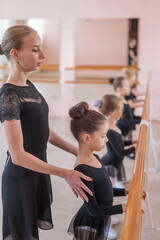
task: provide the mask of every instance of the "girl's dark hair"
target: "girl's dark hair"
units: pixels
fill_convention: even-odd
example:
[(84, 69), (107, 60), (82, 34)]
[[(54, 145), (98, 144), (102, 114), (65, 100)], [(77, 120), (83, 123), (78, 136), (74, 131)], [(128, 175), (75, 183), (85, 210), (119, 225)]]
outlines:
[(114, 81), (115, 79), (115, 78), (109, 78), (108, 81), (112, 86)]
[(103, 96), (101, 106), (99, 107), (99, 111), (106, 116), (107, 116), (112, 112), (119, 109), (120, 103), (122, 102), (121, 98), (120, 98), (115, 95), (111, 94), (108, 94)]
[(79, 137), (82, 132), (85, 132), (89, 134), (92, 134), (99, 129), (99, 126), (103, 124), (106, 120), (105, 116), (98, 112), (94, 110), (89, 109), (89, 106), (87, 102), (81, 102), (70, 108), (69, 112), (69, 116), (72, 118), (71, 121), (70, 125), (71, 131), (74, 137), (78, 140), (79, 140)]
[(117, 91), (115, 90), (119, 87), (122, 87), (123, 81), (126, 79), (123, 77), (116, 77), (113, 82), (113, 87), (115, 91)]

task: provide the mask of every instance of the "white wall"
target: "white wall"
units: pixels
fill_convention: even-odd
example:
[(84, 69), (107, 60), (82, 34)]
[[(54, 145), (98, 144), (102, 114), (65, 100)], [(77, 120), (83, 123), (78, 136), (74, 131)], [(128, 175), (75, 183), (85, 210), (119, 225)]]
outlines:
[(129, 36), (128, 29), (128, 20), (126, 19), (88, 19), (84, 20), (77, 20), (75, 23), (75, 64), (78, 65), (127, 65), (128, 55), (128, 34)]
[(139, 63), (140, 67), (147, 68), (151, 67), (160, 69), (160, 49), (159, 45), (160, 41), (160, 35), (159, 26), (160, 16), (159, 12), (160, 6), (160, 0), (136, 0), (132, 1), (124, 0), (69, 0), (47, 0), (43, 1), (35, 0), (34, 1), (30, 0), (26, 1), (26, 0), (6, 0), (1, 2), (0, 18), (18, 19), (34, 18), (53, 19), (57, 19), (61, 21), (66, 21), (69, 19), (73, 19), (88, 18), (92, 19), (121, 18), (141, 18), (139, 37), (140, 37), (139, 46), (139, 54), (140, 58)]
[(46, 60), (45, 58), (44, 63), (53, 64), (59, 64), (60, 59), (60, 23), (59, 21), (54, 19), (52, 20), (46, 20), (48, 19), (44, 20), (44, 27), (45, 33), (44, 31), (43, 48), (46, 55)]
[[(60, 20), (62, 28), (61, 27), (60, 52), (60, 65), (63, 67), (73, 67), (75, 62), (74, 41), (74, 31), (72, 22), (78, 19), (94, 19), (129, 18), (139, 18), (140, 20), (138, 45), (139, 55), (139, 59), (138, 63), (140, 67), (146, 70), (159, 71), (160, 69), (160, 13), (159, 15), (160, 7), (160, 0), (133, 0), (135, 1), (127, 0), (44, 0), (46, 1), (38, 0), (3, 0), (1, 4), (0, 18), (11, 19), (25, 19), (32, 18), (55, 19)], [(154, 79), (156, 87), (156, 81), (158, 87), (159, 76), (158, 78)], [(157, 116), (156, 119), (160, 119), (160, 115), (159, 118)], [(66, 44), (67, 41), (68, 47)]]

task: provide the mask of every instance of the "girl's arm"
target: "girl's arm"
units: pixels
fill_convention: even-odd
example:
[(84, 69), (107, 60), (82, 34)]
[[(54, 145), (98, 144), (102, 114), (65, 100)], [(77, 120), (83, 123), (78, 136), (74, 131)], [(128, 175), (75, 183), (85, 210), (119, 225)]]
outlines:
[[(146, 194), (147, 196), (145, 188), (143, 188), (142, 193), (142, 197), (145, 201), (146, 198)], [(129, 195), (129, 189), (125, 189), (125, 196)]]
[(126, 196), (126, 191), (123, 187), (122, 189), (118, 188), (113, 188), (113, 193), (115, 197), (124, 196)]
[(145, 99), (134, 99), (134, 102), (137, 103), (143, 102), (144, 104)]
[(84, 200), (88, 201), (88, 199), (86, 195), (82, 189), (83, 189), (91, 195), (92, 195), (92, 192), (87, 188), (89, 187), (85, 186), (81, 179), (81, 178), (87, 180), (87, 181), (91, 181), (92, 179), (79, 172), (73, 170), (69, 170), (64, 168), (60, 168), (47, 163), (41, 160), (29, 153), (24, 150), (23, 145), (23, 137), (22, 133), (20, 120), (12, 119), (14, 120), (8, 121), (4, 121), (4, 125), (5, 133), (7, 141), (13, 164), (41, 173), (55, 175), (61, 177), (65, 179), (72, 189), (72, 190), (77, 197), (79, 196)]
[(125, 147), (128, 146), (132, 145), (137, 143), (137, 140), (131, 140), (133, 141), (129, 140), (124, 140), (124, 145)]
[[(96, 199), (94, 187), (94, 183), (92, 182), (86, 182), (85, 180), (85, 183), (92, 192), (93, 193), (93, 197), (90, 197), (87, 193), (89, 200), (90, 201), (86, 203), (86, 202), (84, 203), (86, 207), (87, 210), (92, 217), (104, 217), (108, 215), (111, 215), (120, 214), (126, 211), (126, 204), (110, 205), (104, 205), (98, 204)], [(106, 194), (108, 194), (107, 191)]]
[(127, 101), (130, 107), (132, 108), (143, 107), (144, 103), (139, 103), (131, 101), (133, 100), (129, 100)]
[(147, 93), (143, 92), (137, 92), (139, 91), (133, 88), (131, 91), (136, 97), (139, 96), (143, 96)]
[(75, 146), (66, 141), (61, 137), (54, 131), (51, 129), (50, 128), (49, 137), (49, 143), (50, 143), (66, 151), (75, 155), (76, 157), (78, 152), (78, 147)]

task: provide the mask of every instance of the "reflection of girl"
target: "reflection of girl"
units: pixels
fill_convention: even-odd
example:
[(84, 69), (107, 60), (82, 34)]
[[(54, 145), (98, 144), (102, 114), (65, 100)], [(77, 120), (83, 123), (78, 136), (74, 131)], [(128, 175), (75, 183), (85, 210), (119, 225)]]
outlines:
[(129, 42), (129, 65), (135, 65), (133, 66), (137, 65), (137, 42), (135, 38), (131, 38)]
[(48, 127), (48, 106), (45, 100), (32, 83), (27, 78), (28, 73), (37, 69), (43, 61), (45, 57), (41, 47), (41, 42), (39, 37), (35, 30), (27, 26), (15, 26), (8, 29), (4, 34), (0, 48), (0, 54), (6, 56), (10, 63), (10, 73), (7, 81), (0, 90), (0, 121), (5, 123), (3, 123), (9, 149), (6, 163), (2, 178), (2, 191), (3, 213), (3, 240), (11, 239), (18, 240), (39, 240), (38, 227), (42, 229), (51, 229), (53, 226), (50, 205), (52, 201), (52, 194), (50, 178), (49, 174), (56, 175), (64, 178), (70, 185), (76, 196), (80, 195), (83, 200), (87, 198), (85, 194), (81, 188), (83, 188), (91, 194), (90, 191), (79, 178), (84, 178), (91, 181), (91, 179), (76, 171), (59, 168), (47, 163), (46, 155), (47, 141), (63, 149), (76, 155), (78, 149), (65, 141), (52, 130)]
[(110, 215), (119, 214), (126, 211), (126, 204), (113, 205), (113, 196), (125, 196), (129, 190), (112, 188), (111, 182), (105, 168), (101, 163), (98, 156), (94, 155), (92, 151), (100, 151), (105, 145), (107, 141), (106, 135), (108, 128), (107, 120), (102, 114), (93, 110), (90, 110), (88, 104), (85, 102), (81, 102), (76, 105), (70, 109), (69, 114), (72, 119), (71, 122), (71, 130), (74, 136), (77, 140), (79, 144), (79, 150), (76, 161), (75, 166), (75, 170), (79, 171), (89, 176), (94, 180), (91, 182), (84, 182), (90, 189), (93, 193), (93, 198), (88, 195), (89, 201), (88, 203), (84, 202), (84, 203), (72, 220), (68, 230), (68, 232), (74, 235), (74, 240), (106, 240), (108, 233), (110, 219)]
[(134, 112), (134, 109), (138, 107), (142, 107), (144, 105), (143, 102), (144, 104), (144, 99), (137, 99), (137, 96), (141, 96), (145, 94), (146, 93), (139, 93), (137, 89), (138, 81), (136, 79), (136, 72), (132, 69), (128, 69), (124, 68), (122, 71), (122, 77), (123, 77), (129, 81), (131, 90), (129, 95), (125, 96), (125, 98), (130, 106), (133, 110)]

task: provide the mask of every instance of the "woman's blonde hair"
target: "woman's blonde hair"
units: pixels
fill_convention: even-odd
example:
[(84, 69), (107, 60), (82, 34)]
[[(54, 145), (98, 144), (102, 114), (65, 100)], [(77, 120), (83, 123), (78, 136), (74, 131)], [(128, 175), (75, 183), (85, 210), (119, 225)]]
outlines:
[(24, 41), (24, 37), (32, 33), (37, 33), (34, 29), (26, 25), (15, 25), (17, 26), (13, 26), (7, 29), (3, 36), (2, 41), (0, 45), (0, 55), (5, 55), (8, 61), (10, 60), (10, 51), (13, 49), (20, 50), (22, 47)]

